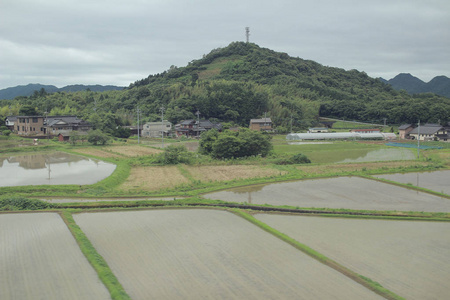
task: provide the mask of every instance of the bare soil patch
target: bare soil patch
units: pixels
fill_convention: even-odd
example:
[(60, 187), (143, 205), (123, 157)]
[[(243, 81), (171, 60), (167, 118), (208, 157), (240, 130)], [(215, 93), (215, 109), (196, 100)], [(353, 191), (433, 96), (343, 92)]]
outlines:
[(129, 190), (138, 189), (146, 191), (154, 191), (169, 188), (173, 188), (179, 185), (191, 182), (185, 177), (184, 177), (176, 166), (166, 166), (162, 167), (138, 167), (132, 168), (129, 176), (125, 182), (118, 188), (124, 190)]
[(124, 156), (130, 157), (143, 156), (157, 154), (162, 152), (162, 150), (150, 148), (149, 147), (134, 145), (128, 145), (126, 146), (112, 146), (104, 148), (101, 150), (110, 152), (117, 153)]
[(186, 170), (197, 180), (204, 181), (227, 181), (235, 179), (243, 179), (260, 177), (264, 177), (283, 174), (285, 173), (278, 170), (266, 168), (258, 166), (231, 165), (229, 166), (185, 166)]
[(100, 213), (85, 213), (73, 217), (108, 264), (133, 300), (148, 299), (150, 294), (152, 299), (380, 299), (377, 295), (338, 272), (329, 268), (241, 218), (228, 212), (216, 210), (193, 209), (183, 210), (167, 210)]
[(53, 299), (57, 300), (64, 299), (110, 299), (110, 295), (87, 260), (83, 255), (76, 242), (65, 224), (57, 213), (29, 213), (27, 214), (0, 214), (0, 299)]
[(382, 286), (407, 299), (446, 299), (450, 293), (449, 277), (450, 271), (450, 222), (427, 222), (376, 220), (367, 220), (309, 217), (280, 215), (256, 214), (256, 218), (354, 271), (380, 283)]

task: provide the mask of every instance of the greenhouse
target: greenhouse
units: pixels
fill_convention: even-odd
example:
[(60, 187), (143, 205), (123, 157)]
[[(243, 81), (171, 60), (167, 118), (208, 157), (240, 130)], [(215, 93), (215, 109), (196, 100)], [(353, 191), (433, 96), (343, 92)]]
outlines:
[(395, 140), (398, 137), (393, 133), (367, 133), (345, 132), (338, 132), (334, 133), (292, 133), (287, 135), (286, 140), (315, 140), (338, 139), (346, 139), (350, 140), (369, 139)]

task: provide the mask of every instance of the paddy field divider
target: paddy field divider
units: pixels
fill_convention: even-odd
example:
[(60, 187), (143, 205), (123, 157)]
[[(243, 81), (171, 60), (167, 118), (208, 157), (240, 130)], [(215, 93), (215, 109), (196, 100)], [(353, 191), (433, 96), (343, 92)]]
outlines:
[(60, 213), (61, 217), (68, 227), (78, 244), (82, 252), (97, 273), (100, 279), (108, 290), (113, 300), (127, 300), (131, 299), (124, 289), (103, 258), (96, 250), (92, 244), (80, 228), (73, 219), (72, 212), (65, 210)]
[(231, 211), (236, 214), (285, 242), (286, 242), (309, 256), (330, 267), (344, 275), (374, 292), (383, 297), (390, 300), (400, 300), (404, 298), (383, 287), (378, 283), (347, 268), (342, 265), (318, 252), (283, 233), (271, 227), (255, 218), (251, 215), (239, 209), (232, 209)]

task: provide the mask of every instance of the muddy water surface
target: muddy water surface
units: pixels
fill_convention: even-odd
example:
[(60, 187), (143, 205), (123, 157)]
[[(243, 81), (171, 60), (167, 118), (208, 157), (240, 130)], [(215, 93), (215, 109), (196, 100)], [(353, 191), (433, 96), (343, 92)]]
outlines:
[(255, 185), (221, 191), (204, 195), (205, 198), (232, 202), (262, 204), (295, 206), (307, 208), (338, 208), (361, 210), (387, 210), (441, 212), (450, 212), (450, 203), (449, 199), (372, 180), (355, 177), (340, 177), (334, 178), (308, 180), (260, 185)]
[(50, 153), (41, 153), (11, 156), (0, 156), (0, 187), (9, 186), (44, 185), (78, 184), (78, 185), (91, 184), (95, 183), (109, 176), (115, 170), (115, 165), (98, 160), (93, 159), (61, 152), (52, 152)]
[(264, 214), (256, 214), (256, 218), (354, 271), (380, 283), (384, 287), (407, 299), (448, 299), (450, 294), (450, 223), (446, 222), (393, 221), (383, 220), (368, 220), (310, 217)]
[(441, 171), (426, 172), (406, 173), (388, 174), (375, 176), (375, 177), (389, 180), (399, 182), (405, 184), (410, 184), (415, 186), (424, 188), (449, 195), (450, 195), (450, 170), (443, 170)]

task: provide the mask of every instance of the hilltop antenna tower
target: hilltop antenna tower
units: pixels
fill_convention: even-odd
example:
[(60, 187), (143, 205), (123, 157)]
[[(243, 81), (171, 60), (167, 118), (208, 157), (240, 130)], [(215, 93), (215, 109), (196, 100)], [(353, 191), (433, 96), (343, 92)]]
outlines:
[(250, 29), (251, 28), (247, 27), (245, 28), (246, 32), (246, 42), (249, 43)]

